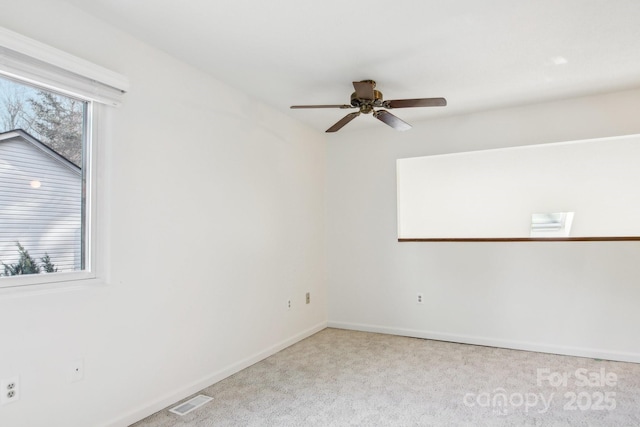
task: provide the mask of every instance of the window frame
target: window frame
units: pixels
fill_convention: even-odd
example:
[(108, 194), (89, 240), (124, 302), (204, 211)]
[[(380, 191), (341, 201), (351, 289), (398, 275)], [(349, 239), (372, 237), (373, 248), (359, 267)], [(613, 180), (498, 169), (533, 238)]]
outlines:
[[(84, 193), (82, 198), (81, 213), (82, 218), (81, 243), (84, 261), (84, 269), (75, 271), (7, 276), (0, 276), (0, 291), (26, 287), (36, 289), (56, 287), (72, 285), (74, 286), (96, 282), (98, 278), (97, 272), (99, 263), (97, 256), (97, 216), (96, 212), (97, 198), (97, 169), (96, 142), (99, 138), (95, 124), (98, 111), (105, 107), (91, 100), (75, 95), (68, 95), (61, 91), (56, 91), (45, 86), (40, 89), (72, 97), (86, 103), (83, 134), (83, 143), (82, 178)], [(36, 86), (31, 81), (20, 82), (18, 78), (13, 79), (19, 82), (32, 86)]]

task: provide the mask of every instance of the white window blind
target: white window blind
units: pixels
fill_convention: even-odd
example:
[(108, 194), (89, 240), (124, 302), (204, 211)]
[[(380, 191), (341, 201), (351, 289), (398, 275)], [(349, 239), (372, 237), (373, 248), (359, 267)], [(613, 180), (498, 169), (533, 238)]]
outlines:
[(61, 91), (69, 95), (113, 106), (120, 105), (123, 94), (127, 91), (129, 86), (127, 78), (117, 73), (22, 35), (0, 27), (0, 74), (9, 77), (25, 81), (57, 91)]

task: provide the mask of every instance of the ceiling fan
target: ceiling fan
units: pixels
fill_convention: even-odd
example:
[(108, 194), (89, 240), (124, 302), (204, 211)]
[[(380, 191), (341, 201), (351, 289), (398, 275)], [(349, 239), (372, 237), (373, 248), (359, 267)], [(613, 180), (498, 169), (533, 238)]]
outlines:
[[(351, 94), (351, 100), (350, 104), (338, 105), (295, 105), (289, 108), (294, 109), (327, 108), (352, 109), (356, 108), (359, 110), (348, 114), (328, 129), (325, 132), (336, 132), (361, 114), (366, 114), (373, 113), (373, 116), (396, 130), (402, 131), (410, 129), (410, 125), (385, 109), (416, 107), (447, 106), (446, 98), (427, 98), (392, 100), (383, 100), (382, 92), (375, 90), (376, 84), (374, 80), (364, 80), (359, 82), (353, 82), (355, 92)], [(385, 108), (377, 110), (373, 108)]]

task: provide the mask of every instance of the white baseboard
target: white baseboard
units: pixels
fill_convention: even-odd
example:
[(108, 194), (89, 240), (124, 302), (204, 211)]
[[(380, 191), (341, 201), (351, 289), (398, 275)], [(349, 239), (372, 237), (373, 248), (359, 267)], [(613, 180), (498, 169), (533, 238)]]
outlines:
[(328, 327), (333, 328), (371, 332), (427, 339), (460, 343), (538, 352), (590, 358), (625, 362), (640, 363), (640, 354), (604, 349), (598, 349), (564, 346), (542, 343), (508, 340), (467, 335), (450, 334), (428, 331), (389, 327), (377, 325), (362, 324), (334, 321), (328, 321)]
[(174, 392), (169, 393), (154, 400), (143, 406), (105, 424), (104, 427), (126, 427), (171, 405), (240, 371), (296, 343), (326, 328), (328, 322), (322, 322), (314, 326), (257, 353), (239, 361), (203, 378), (185, 386)]

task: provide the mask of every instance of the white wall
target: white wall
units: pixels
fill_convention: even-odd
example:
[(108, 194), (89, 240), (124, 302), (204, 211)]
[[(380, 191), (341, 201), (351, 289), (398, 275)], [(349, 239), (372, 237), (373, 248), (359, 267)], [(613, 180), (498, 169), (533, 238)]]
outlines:
[[(21, 400), (0, 408), (0, 425), (16, 427), (61, 426), (125, 426), (326, 326), (324, 197), (326, 144), (323, 136), (252, 100), (241, 93), (57, 0), (24, 0), (3, 4), (0, 25), (110, 68), (129, 77), (132, 86), (121, 108), (108, 111), (102, 130), (107, 136), (100, 147), (99, 244), (106, 247), (106, 285), (47, 293), (0, 293), (0, 379), (20, 374)], [(79, 357), (85, 358), (85, 380), (74, 383), (67, 382), (68, 363)], [(303, 304), (306, 291), (311, 291), (312, 304)], [(290, 297), (294, 305), (289, 311), (285, 306)]]
[[(327, 196), (329, 325), (334, 326), (456, 341), (634, 361), (640, 362), (640, 342), (636, 338), (640, 315), (637, 306), (640, 296), (640, 242), (404, 243), (397, 243), (396, 214), (396, 158), (639, 133), (640, 90), (636, 90), (438, 119), (418, 123), (408, 132), (398, 133), (381, 126), (373, 130), (350, 132), (346, 129), (330, 138), (328, 144)], [(424, 305), (415, 303), (418, 292), (424, 293)]]

